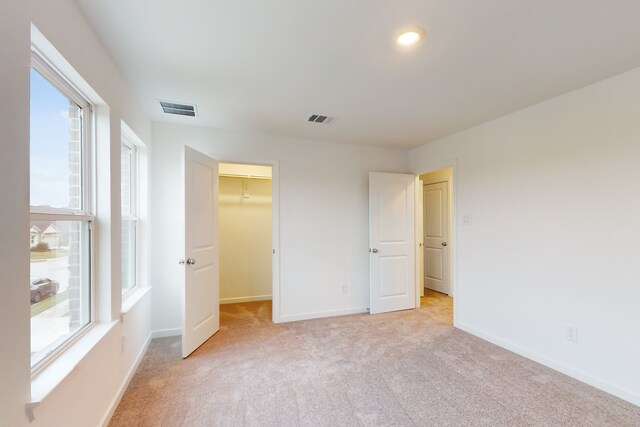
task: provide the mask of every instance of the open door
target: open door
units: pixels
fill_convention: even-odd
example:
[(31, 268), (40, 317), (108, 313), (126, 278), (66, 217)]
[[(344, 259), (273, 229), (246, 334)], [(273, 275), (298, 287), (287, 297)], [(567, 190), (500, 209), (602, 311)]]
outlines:
[(179, 262), (185, 266), (183, 297), (182, 354), (184, 359), (219, 330), (219, 239), (217, 206), (218, 200), (218, 161), (195, 150), (185, 146), (184, 159), (184, 201), (185, 213), (184, 217), (185, 259)]
[(377, 173), (371, 172), (369, 178), (370, 244), (370, 314), (407, 309), (416, 307), (415, 264), (415, 176), (403, 174)]
[(416, 293), (416, 306), (418, 309), (421, 305), (420, 297), (424, 297), (424, 243), (423, 239), (424, 220), (424, 210), (423, 187), (423, 183), (419, 176), (415, 176), (415, 225), (416, 263), (416, 275), (415, 279), (417, 288)]

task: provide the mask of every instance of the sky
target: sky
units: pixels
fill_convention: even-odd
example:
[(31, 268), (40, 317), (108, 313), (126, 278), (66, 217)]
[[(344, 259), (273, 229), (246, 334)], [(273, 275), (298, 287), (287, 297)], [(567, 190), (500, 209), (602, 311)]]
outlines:
[(31, 88), (30, 107), (31, 111), (30, 130), (30, 147), (31, 205), (69, 208), (69, 160), (69, 122), (68, 117), (69, 99), (62, 94), (36, 71), (31, 68)]

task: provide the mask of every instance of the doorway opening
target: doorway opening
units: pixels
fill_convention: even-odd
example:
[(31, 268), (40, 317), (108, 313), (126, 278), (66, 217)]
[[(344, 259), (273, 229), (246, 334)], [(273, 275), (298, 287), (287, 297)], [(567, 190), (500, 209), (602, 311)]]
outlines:
[(452, 213), (454, 207), (452, 203), (453, 185), (453, 167), (448, 167), (424, 173), (419, 175), (418, 199), (421, 204), (422, 217), (418, 219), (419, 242), (421, 242), (418, 261), (420, 272), (420, 305), (436, 313), (449, 323), (453, 323), (454, 308), (453, 299), (454, 294), (453, 283), (453, 228)]
[(235, 323), (252, 323), (257, 320), (271, 322), (273, 318), (273, 256), (275, 252), (273, 241), (273, 167), (268, 165), (229, 163), (219, 163), (219, 174), (218, 208), (220, 237), (220, 311), (222, 328), (235, 328)]

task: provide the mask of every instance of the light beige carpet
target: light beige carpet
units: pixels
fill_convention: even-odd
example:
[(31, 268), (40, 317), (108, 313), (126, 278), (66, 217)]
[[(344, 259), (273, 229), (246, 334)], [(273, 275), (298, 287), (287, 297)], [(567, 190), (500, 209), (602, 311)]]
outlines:
[(640, 426), (640, 408), (453, 328), (451, 324), (451, 299), (437, 294), (428, 294), (423, 309), (376, 315), (357, 315), (276, 325), (271, 322), (271, 302), (226, 305), (221, 307), (221, 330), (186, 360), (180, 358), (180, 338), (154, 339), (113, 417), (110, 426), (378, 426), (424, 425), (447, 426)]

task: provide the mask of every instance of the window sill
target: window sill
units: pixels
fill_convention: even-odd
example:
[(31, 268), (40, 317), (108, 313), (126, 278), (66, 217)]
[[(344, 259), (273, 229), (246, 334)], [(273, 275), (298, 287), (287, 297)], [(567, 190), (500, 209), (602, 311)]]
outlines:
[(61, 354), (40, 372), (31, 378), (31, 399), (26, 406), (27, 416), (31, 422), (35, 419), (34, 411), (41, 402), (66, 379), (78, 372), (82, 370), (83, 364), (82, 362), (95, 346), (117, 325), (118, 321), (99, 323), (93, 326), (76, 342)]
[(122, 302), (122, 306), (121, 313), (124, 315), (128, 313), (150, 290), (152, 288), (149, 286), (136, 286), (131, 292), (126, 295)]

